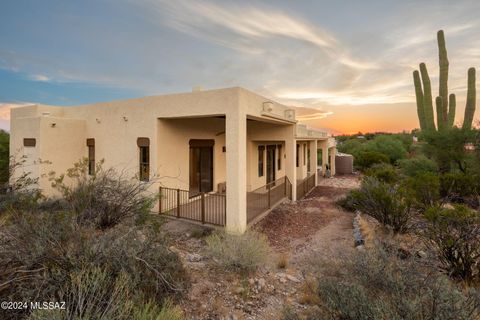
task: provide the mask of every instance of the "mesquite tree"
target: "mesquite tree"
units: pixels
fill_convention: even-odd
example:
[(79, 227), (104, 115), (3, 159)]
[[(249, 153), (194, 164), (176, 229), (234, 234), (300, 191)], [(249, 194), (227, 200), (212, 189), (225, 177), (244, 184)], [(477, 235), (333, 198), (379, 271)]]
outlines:
[[(420, 73), (417, 69), (413, 73), (413, 77), (415, 89), (418, 116), (421, 130), (426, 131), (442, 130), (452, 128), (454, 123), (456, 107), (456, 98), (455, 94), (448, 94), (448, 72), (449, 64), (445, 42), (444, 32), (441, 29), (437, 34), (437, 38), (439, 53), (439, 95), (435, 99), (437, 124), (435, 125), (432, 93), (430, 80), (425, 62), (420, 64)], [(468, 85), (467, 96), (464, 120), (462, 128), (467, 130), (471, 129), (476, 106), (475, 67), (468, 70)]]

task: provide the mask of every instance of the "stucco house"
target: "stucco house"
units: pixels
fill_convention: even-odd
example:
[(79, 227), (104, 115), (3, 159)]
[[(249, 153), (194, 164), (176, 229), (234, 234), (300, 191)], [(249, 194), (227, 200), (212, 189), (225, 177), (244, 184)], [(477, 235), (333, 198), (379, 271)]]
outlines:
[[(243, 233), (249, 224), (254, 222), (285, 198), (296, 200), (317, 184), (317, 148), (322, 150), (322, 172), (326, 172), (326, 166), (329, 162), (331, 173), (335, 174), (335, 140), (325, 132), (310, 129), (297, 122), (294, 109), (275, 102), (242, 88), (229, 88), (149, 97), (69, 107), (34, 105), (11, 109), (11, 154), (26, 156), (28, 164), (24, 167), (34, 176), (39, 178), (39, 186), (47, 195), (53, 191), (46, 175), (49, 171), (64, 172), (80, 159), (87, 157), (93, 169), (95, 162), (104, 159), (104, 166), (125, 170), (142, 181), (153, 180), (152, 192), (160, 192), (160, 199), (157, 207), (160, 213), (205, 223), (225, 226), (229, 232)], [(47, 160), (51, 164), (38, 163), (37, 159)]]

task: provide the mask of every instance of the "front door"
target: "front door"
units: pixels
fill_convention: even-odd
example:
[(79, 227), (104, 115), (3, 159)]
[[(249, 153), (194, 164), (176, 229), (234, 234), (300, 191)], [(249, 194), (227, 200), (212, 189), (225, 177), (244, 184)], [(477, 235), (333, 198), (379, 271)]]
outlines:
[(213, 189), (213, 146), (194, 146), (190, 145), (190, 175), (189, 179), (190, 193), (191, 196), (197, 195), (198, 193), (205, 192), (211, 192)]
[(267, 184), (271, 182), (275, 181), (275, 177), (276, 153), (276, 146), (274, 145), (268, 145), (267, 148), (266, 170), (266, 174)]

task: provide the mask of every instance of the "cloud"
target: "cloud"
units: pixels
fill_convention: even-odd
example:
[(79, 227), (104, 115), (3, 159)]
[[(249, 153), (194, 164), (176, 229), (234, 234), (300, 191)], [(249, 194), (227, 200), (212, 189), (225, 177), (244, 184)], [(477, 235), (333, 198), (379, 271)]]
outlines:
[(375, 68), (374, 64), (358, 60), (350, 56), (344, 47), (334, 35), (321, 28), (294, 16), (280, 11), (272, 7), (262, 8), (243, 5), (219, 5), (211, 2), (203, 1), (179, 0), (175, 1), (157, 0), (144, 0), (133, 2), (143, 7), (149, 14), (152, 22), (162, 24), (184, 33), (216, 43), (233, 49), (252, 54), (265, 54), (269, 49), (264, 45), (273, 39), (285, 38), (310, 44), (317, 50), (321, 50), (324, 54), (342, 64), (355, 69), (364, 69)]
[(30, 75), (29, 78), (31, 80), (41, 82), (48, 82), (52, 80), (48, 77), (44, 75), (37, 74), (35, 75)]

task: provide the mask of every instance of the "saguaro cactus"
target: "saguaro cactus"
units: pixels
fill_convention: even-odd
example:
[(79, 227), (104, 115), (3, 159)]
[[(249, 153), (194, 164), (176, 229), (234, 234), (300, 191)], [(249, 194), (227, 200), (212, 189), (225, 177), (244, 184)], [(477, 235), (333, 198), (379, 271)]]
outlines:
[[(449, 64), (446, 47), (444, 34), (443, 30), (437, 31), (437, 39), (439, 55), (439, 95), (442, 99), (442, 115), (441, 119), (445, 125), (448, 123), (448, 102), (448, 74)], [(438, 123), (437, 121), (437, 126), (441, 126)]]
[[(456, 107), (456, 98), (455, 94), (448, 95), (448, 72), (449, 64), (445, 41), (444, 33), (441, 29), (437, 34), (437, 38), (439, 53), (439, 68), (440, 72), (439, 79), (439, 95), (436, 99), (436, 104), (437, 126), (439, 130), (447, 128), (451, 128), (454, 124)], [(416, 69), (413, 73), (417, 107), (417, 112), (420, 124), (421, 131), (432, 130), (436, 130), (435, 125), (430, 78), (425, 63), (420, 63), (420, 73)], [(467, 98), (464, 121), (462, 129), (471, 129), (476, 107), (476, 91), (475, 68), (468, 69), (468, 85)]]
[(421, 130), (426, 130), (427, 126), (426, 125), (425, 115), (423, 101), (423, 93), (422, 86), (420, 78), (419, 70), (415, 70), (413, 73), (413, 77), (414, 81), (416, 98), (417, 108), (417, 112), (419, 120)]
[(476, 107), (476, 73), (475, 68), (471, 67), (468, 71), (468, 84), (466, 104), (464, 119), (463, 125), (463, 129), (470, 129), (472, 125), (473, 120)]
[(420, 71), (423, 87), (423, 105), (425, 117), (426, 130), (435, 130), (434, 114), (433, 109), (432, 97), (431, 88), (431, 84), (427, 69), (425, 63), (420, 63)]
[(455, 94), (450, 94), (449, 97), (449, 103), (448, 122), (448, 128), (453, 127), (456, 109), (456, 98)]

